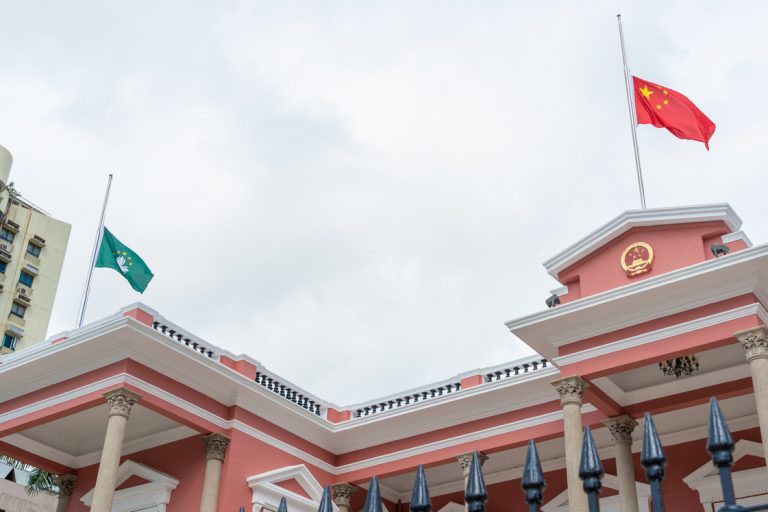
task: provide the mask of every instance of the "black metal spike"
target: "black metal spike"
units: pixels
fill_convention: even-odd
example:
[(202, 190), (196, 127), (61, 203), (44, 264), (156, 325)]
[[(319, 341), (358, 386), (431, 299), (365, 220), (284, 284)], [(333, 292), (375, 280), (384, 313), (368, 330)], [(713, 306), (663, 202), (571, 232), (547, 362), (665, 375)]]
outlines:
[(426, 477), (423, 465), (419, 465), (417, 471), (409, 508), (411, 512), (430, 512), (432, 508), (431, 500), (429, 494)]
[(322, 496), (320, 500), (320, 504), (317, 512), (333, 512), (333, 507), (331, 499), (331, 494), (329, 485), (325, 485)]
[(287, 505), (285, 497), (282, 497), (279, 504), (277, 512), (288, 512)]
[(664, 512), (664, 507), (661, 488), (661, 483), (665, 475), (666, 457), (653, 421), (651, 414), (646, 412), (644, 418), (644, 426), (643, 445), (641, 453), (641, 463), (645, 469), (648, 480), (651, 486), (652, 502), (652, 510), (655, 512)]
[(733, 461), (734, 442), (722, 413), (716, 400), (713, 396), (710, 400), (710, 407), (707, 449), (711, 453), (714, 466), (718, 467), (720, 476), (721, 485), (723, 493), (724, 509), (736, 508), (736, 497), (732, 479), (731, 468)]
[(239, 512), (245, 512), (245, 507), (243, 506), (241, 506), (239, 510)]
[(601, 479), (603, 478), (604, 472), (590, 428), (587, 426), (584, 430), (579, 471), (579, 476), (583, 483), (584, 490), (587, 494), (590, 512), (599, 512), (599, 493), (602, 487)]
[(468, 512), (484, 512), (487, 499), (487, 493), (482, 472), (479, 461), (478, 452), (474, 451), (472, 455), (472, 459), (468, 478), (467, 487), (465, 491), (465, 500)]
[(722, 413), (716, 400), (713, 396), (710, 400), (710, 408), (707, 449), (713, 455), (713, 463), (718, 467), (724, 464), (730, 465), (732, 462), (732, 451), (734, 447), (734, 443)]
[(377, 477), (374, 475), (371, 479), (364, 507), (364, 512), (382, 512), (381, 496), (380, 493)]
[(525, 493), (525, 500), (528, 504), (530, 512), (537, 512), (543, 501), (543, 492), (546, 485), (538, 453), (536, 448), (535, 441), (529, 440), (527, 453), (521, 483), (521, 485)]

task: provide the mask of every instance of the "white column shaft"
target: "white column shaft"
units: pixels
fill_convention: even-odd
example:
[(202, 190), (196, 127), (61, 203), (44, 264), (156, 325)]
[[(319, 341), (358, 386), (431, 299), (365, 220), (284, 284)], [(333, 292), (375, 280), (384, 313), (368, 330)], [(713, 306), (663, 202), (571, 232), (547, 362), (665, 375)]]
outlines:
[(106, 434), (94, 491), (91, 512), (111, 512), (119, 464), (127, 421), (126, 417), (119, 415), (113, 415), (109, 417)]
[(582, 439), (583, 435), (582, 430), (581, 405), (577, 403), (567, 403), (563, 405), (565, 451), (567, 476), (569, 509), (572, 512), (588, 512), (587, 498), (583, 488), (582, 482), (578, 475), (581, 452)]
[(764, 453), (768, 459), (768, 359), (763, 357), (752, 359), (749, 363), (753, 383), (754, 395), (758, 418)]
[(631, 442), (624, 442), (620, 441), (615, 443), (616, 468), (619, 484), (620, 506), (622, 512), (639, 512), (633, 460), (631, 446)]
[(216, 512), (219, 490), (219, 486), (223, 463), (223, 461), (215, 458), (208, 458), (206, 462), (202, 494), (200, 506), (200, 512)]

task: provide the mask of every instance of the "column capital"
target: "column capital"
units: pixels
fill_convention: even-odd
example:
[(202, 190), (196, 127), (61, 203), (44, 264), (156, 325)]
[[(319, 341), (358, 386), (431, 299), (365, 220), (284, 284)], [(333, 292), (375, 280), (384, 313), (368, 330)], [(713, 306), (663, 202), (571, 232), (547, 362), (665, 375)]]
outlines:
[(628, 415), (622, 415), (616, 417), (610, 418), (603, 423), (608, 427), (608, 428), (615, 443), (631, 443), (633, 430), (638, 424), (638, 422)]
[(581, 405), (584, 391), (589, 385), (585, 380), (578, 376), (570, 377), (558, 380), (551, 383), (556, 389), (560, 397), (561, 405), (562, 406), (573, 404)]
[(331, 491), (333, 502), (340, 507), (349, 507), (351, 502), (352, 495), (358, 490), (358, 488), (347, 483), (341, 483), (331, 486)]
[(755, 328), (738, 332), (733, 335), (741, 344), (745, 352), (748, 363), (759, 358), (768, 358), (768, 327), (764, 325)]
[(54, 475), (53, 479), (55, 484), (59, 487), (59, 497), (71, 497), (74, 486), (78, 479), (77, 475), (69, 474), (62, 474), (58, 475)]
[(215, 433), (204, 436), (203, 439), (205, 444), (206, 454), (206, 460), (216, 459), (215, 460), (223, 461), (225, 457), (227, 447), (230, 442), (229, 438), (221, 434)]
[[(463, 474), (465, 478), (469, 476), (469, 472), (471, 467), (473, 452), (469, 452), (458, 456), (457, 459), (462, 470)], [(484, 462), (488, 460), (488, 456), (482, 452), (478, 452), (478, 458), (481, 468), (484, 464)]]
[(134, 392), (121, 388), (106, 393), (103, 395), (106, 399), (109, 406), (109, 416), (121, 416), (127, 419), (129, 418), (133, 405), (142, 397)]

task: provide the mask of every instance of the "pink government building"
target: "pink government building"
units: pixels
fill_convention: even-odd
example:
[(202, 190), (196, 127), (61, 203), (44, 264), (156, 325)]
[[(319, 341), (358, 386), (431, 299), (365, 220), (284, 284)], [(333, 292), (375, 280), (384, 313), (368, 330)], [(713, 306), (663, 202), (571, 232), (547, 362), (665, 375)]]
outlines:
[(651, 412), (669, 461), (664, 486), (666, 508), (674, 512), (716, 510), (724, 500), (716, 471), (705, 448), (709, 397), (718, 399), (735, 441), (733, 478), (741, 504), (768, 502), (768, 476), (765, 465), (768, 437), (768, 244), (753, 246), (741, 228), (741, 220), (727, 203), (698, 206), (626, 211), (543, 263), (547, 272), (560, 283), (544, 310), (506, 322), (508, 329), (540, 356), (504, 363), (354, 405), (338, 406), (292, 384), (247, 355), (234, 355), (198, 337), (142, 304), (131, 305), (111, 316), (0, 359), (0, 452), (55, 473), (61, 488), (58, 511), (92, 511), (247, 512), (275, 511), (284, 496), (290, 512), (316, 512), (324, 485), (330, 485), (334, 506), (339, 512), (357, 512), (363, 507), (370, 478), (377, 475), (386, 512), (406, 512), (417, 466), (424, 464), (434, 512), (464, 512), (463, 493), (472, 451), (479, 452), (488, 493), (488, 512), (525, 509), (520, 483), (528, 440), (535, 439), (547, 484), (542, 511), (587, 511), (578, 471), (583, 427), (590, 426), (605, 469), (600, 503), (602, 511), (650, 511), (648, 481), (640, 462), (644, 412)]

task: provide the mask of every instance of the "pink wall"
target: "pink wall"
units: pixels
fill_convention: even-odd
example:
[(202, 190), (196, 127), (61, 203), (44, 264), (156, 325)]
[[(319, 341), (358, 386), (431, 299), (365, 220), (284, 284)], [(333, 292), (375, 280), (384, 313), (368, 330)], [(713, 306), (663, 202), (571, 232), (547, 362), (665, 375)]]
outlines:
[[(638, 228), (629, 231), (563, 271), (558, 276), (560, 283), (569, 285), (569, 293), (560, 299), (564, 303), (639, 281), (703, 261), (711, 257), (709, 243), (721, 243), (720, 236), (730, 232), (724, 222), (697, 223)], [(625, 248), (632, 243), (641, 241), (650, 244), (655, 252), (651, 271), (631, 278), (627, 276), (620, 263), (621, 256)], [(575, 283), (572, 288), (569, 283)]]
[[(177, 488), (173, 491), (167, 512), (186, 512), (199, 509), (205, 461), (205, 454), (204, 443), (200, 435), (144, 451), (135, 453), (121, 459), (121, 463), (127, 459), (143, 464), (174, 477), (180, 482)], [(98, 468), (97, 464), (77, 470), (78, 481), (74, 489), (68, 512), (88, 512), (89, 508), (80, 501), (83, 495), (92, 489), (95, 484)]]
[(218, 506), (218, 510), (227, 511), (236, 511), (243, 505), (248, 511), (252, 497), (252, 493), (246, 482), (247, 478), (271, 470), (293, 465), (304, 464), (321, 485), (334, 483), (332, 475), (309, 464), (296, 457), (251, 437), (237, 430), (233, 430), (226, 434), (231, 437), (231, 441), (223, 469)]

